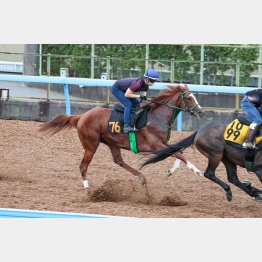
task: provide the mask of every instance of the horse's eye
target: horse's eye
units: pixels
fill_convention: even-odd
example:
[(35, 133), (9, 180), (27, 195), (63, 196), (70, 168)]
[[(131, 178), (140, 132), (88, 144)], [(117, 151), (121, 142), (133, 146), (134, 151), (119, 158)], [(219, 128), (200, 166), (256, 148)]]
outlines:
[(188, 97), (187, 100), (191, 101), (193, 99), (190, 97)]

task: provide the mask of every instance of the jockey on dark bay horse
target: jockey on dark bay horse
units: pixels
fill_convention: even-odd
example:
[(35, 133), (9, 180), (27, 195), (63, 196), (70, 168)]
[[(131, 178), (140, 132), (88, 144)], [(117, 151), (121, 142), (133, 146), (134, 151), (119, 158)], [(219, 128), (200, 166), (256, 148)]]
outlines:
[(259, 128), (262, 124), (262, 120), (259, 110), (258, 112), (258, 107), (260, 107), (262, 103), (262, 90), (260, 89), (254, 89), (256, 90), (248, 91), (244, 97), (241, 102), (241, 107), (243, 111), (244, 111), (248, 118), (252, 123), (250, 124), (246, 139), (244, 143), (243, 144), (243, 148), (252, 149), (250, 148), (255, 148), (253, 141), (257, 132)]

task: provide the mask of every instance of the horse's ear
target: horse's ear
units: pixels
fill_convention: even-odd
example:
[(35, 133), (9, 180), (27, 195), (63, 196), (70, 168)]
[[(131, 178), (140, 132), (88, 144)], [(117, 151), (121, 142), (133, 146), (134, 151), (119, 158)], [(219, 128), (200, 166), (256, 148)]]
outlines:
[(184, 86), (186, 86), (184, 87), (188, 89), (188, 86), (186, 82)]

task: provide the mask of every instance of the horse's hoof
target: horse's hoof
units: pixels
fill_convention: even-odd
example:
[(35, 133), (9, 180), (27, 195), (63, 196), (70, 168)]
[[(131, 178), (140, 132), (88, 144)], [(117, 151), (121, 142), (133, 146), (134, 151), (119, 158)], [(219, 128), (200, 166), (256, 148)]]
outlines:
[(84, 191), (84, 193), (86, 200), (90, 201), (92, 196), (91, 197), (91, 192), (89, 188), (85, 188)]
[(255, 189), (255, 193), (260, 194), (262, 194), (262, 190), (258, 189)]
[(196, 174), (198, 176), (203, 176), (203, 174), (199, 171), (197, 171)]
[(143, 174), (140, 174), (138, 177), (142, 185), (145, 185), (146, 184), (146, 180)]
[(226, 193), (226, 200), (229, 202), (233, 201), (232, 200), (232, 192), (230, 191)]
[(240, 181), (246, 186), (251, 186), (251, 182), (246, 180), (242, 180), (244, 181)]
[(260, 196), (259, 196), (254, 199), (258, 202), (262, 202), (262, 197)]
[(167, 172), (167, 177), (171, 176), (172, 174), (171, 170), (169, 169)]
[(254, 187), (250, 187), (250, 188), (252, 191), (254, 193), (259, 195), (262, 194), (262, 190)]

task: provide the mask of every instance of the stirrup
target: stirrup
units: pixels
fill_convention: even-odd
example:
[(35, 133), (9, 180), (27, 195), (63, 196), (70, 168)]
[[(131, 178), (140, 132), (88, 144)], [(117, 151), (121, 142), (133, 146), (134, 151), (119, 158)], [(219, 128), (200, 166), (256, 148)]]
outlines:
[(130, 127), (131, 128), (124, 129), (123, 132), (124, 133), (137, 132), (138, 130), (138, 129)]
[(126, 133), (133, 132), (134, 130), (134, 128), (129, 125), (125, 127), (124, 125), (123, 132)]
[(136, 132), (140, 129), (137, 129), (134, 125), (133, 132)]
[(255, 144), (254, 144), (250, 142), (244, 142), (242, 146), (242, 148), (247, 149), (258, 149)]
[(133, 132), (133, 129), (127, 128), (123, 130), (123, 133), (128, 133)]

